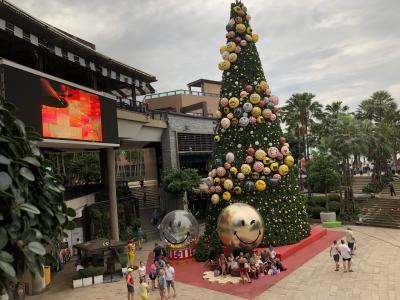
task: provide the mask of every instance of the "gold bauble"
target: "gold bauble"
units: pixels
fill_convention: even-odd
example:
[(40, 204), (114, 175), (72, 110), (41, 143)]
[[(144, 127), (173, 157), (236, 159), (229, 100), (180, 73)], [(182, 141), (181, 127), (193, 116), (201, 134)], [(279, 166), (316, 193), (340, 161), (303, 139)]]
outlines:
[(214, 139), (215, 142), (219, 142), (220, 140), (220, 136), (219, 135), (215, 135), (214, 138)]
[(246, 31), (246, 27), (245, 25), (241, 23), (242, 24), (237, 24), (236, 27), (236, 32), (240, 33), (244, 33)]
[(231, 167), (230, 170), (231, 173), (235, 175), (235, 173), (236, 175), (238, 171), (236, 167)]
[(227, 49), (226, 45), (224, 45), (220, 47), (220, 54), (221, 54), (226, 51), (227, 51)]
[(261, 180), (257, 180), (255, 184), (256, 189), (259, 191), (263, 191), (266, 189), (266, 185), (267, 186), (265, 181)]
[(266, 81), (262, 81), (260, 82), (260, 86), (264, 92), (265, 90), (266, 92), (267, 87), (268, 89), (269, 87)]
[(286, 156), (284, 160), (285, 164), (289, 167), (292, 167), (294, 164), (294, 160), (293, 156), (289, 155), (287, 156)]
[(229, 69), (231, 64), (228, 60), (225, 60), (221, 61), (218, 65), (218, 67), (219, 69), (224, 71)]
[(219, 195), (217, 194), (213, 194), (211, 197), (211, 202), (214, 204), (218, 204), (220, 199)]
[(222, 197), (225, 201), (229, 201), (231, 199), (231, 195), (230, 192), (226, 191), (225, 191), (222, 196)]
[(275, 172), (278, 171), (279, 166), (277, 162), (275, 162), (270, 165), (270, 169)]
[(218, 119), (222, 117), (222, 113), (220, 111), (216, 111), (215, 115), (217, 119)]
[(288, 175), (287, 174), (289, 170), (288, 166), (284, 164), (282, 165), (280, 165), (278, 169), (279, 174), (282, 176)]
[(226, 179), (223, 184), (225, 190), (231, 190), (233, 188), (233, 184), (232, 180), (228, 179)]
[(221, 241), (224, 245), (231, 249), (250, 250), (258, 246), (262, 242), (264, 231), (264, 223), (260, 214), (250, 205), (242, 203), (235, 203), (226, 207), (219, 215), (217, 225), (217, 231)]
[(238, 98), (237, 97), (233, 97), (229, 99), (229, 107), (234, 108), (238, 107), (240, 103)]
[(234, 193), (239, 195), (240, 194), (242, 193), (242, 188), (238, 186), (237, 186), (235, 187), (234, 187), (233, 191)]
[(230, 55), (229, 53), (228, 59), (231, 63), (236, 61), (237, 59), (237, 54), (235, 53), (231, 53)]
[(247, 27), (246, 31), (248, 34), (252, 34), (252, 29), (249, 25), (249, 27)]
[(256, 106), (255, 108), (254, 106), (251, 112), (251, 114), (252, 116), (257, 118), (258, 117), (261, 115), (261, 111), (262, 112), (260, 107)]
[(257, 160), (263, 160), (266, 156), (266, 152), (264, 150), (260, 149), (259, 149), (255, 152), (255, 156)]
[(258, 34), (253, 33), (252, 36), (252, 40), (255, 44), (259, 39), (259, 38)]
[(264, 123), (264, 121), (265, 121), (263, 116), (259, 116), (258, 118), (257, 116), (257, 123), (262, 124), (260, 123)]
[(241, 174), (242, 172), (245, 176), (246, 175), (250, 174), (251, 170), (251, 168), (249, 164), (242, 164), (241, 167)]
[(273, 162), (271, 158), (267, 156), (263, 159), (263, 163), (266, 165), (268, 165), (272, 163)]
[(252, 104), (255, 105), (259, 103), (261, 99), (260, 95), (256, 93), (254, 93), (250, 95), (249, 99)]
[(227, 51), (231, 52), (235, 51), (236, 47), (236, 46), (235, 42), (228, 42), (226, 46), (227, 47)]

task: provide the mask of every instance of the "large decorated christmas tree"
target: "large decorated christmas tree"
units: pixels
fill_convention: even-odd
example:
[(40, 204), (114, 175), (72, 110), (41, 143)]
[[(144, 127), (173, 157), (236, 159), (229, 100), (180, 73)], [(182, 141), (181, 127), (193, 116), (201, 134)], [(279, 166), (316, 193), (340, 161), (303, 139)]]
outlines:
[(289, 146), (282, 134), (279, 118), (278, 97), (273, 95), (266, 80), (255, 44), (259, 38), (257, 34), (253, 33), (249, 22), (251, 18), (245, 6), (239, 0), (231, 4), (230, 20), (227, 25), (226, 44), (219, 49), (223, 59), (218, 66), (223, 72), (222, 88), (220, 93), (218, 119), (214, 138), (215, 144), (211, 170), (207, 179), (210, 196), (209, 208), (207, 218), (206, 235), (211, 235), (216, 229), (218, 215), (222, 209), (233, 202), (243, 202), (255, 207), (263, 217), (265, 224), (263, 245), (278, 245), (294, 243), (306, 237), (311, 233), (304, 204), (304, 200), (300, 193), (293, 168), (294, 162)]

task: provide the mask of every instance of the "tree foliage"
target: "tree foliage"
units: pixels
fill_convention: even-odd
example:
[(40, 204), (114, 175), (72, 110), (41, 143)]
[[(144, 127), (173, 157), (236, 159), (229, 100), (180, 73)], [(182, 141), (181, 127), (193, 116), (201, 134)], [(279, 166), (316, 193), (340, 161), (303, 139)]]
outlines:
[(200, 176), (198, 174), (198, 170), (189, 168), (187, 169), (171, 169), (166, 172), (163, 178), (163, 188), (167, 191), (176, 194), (181, 194), (185, 192), (192, 192), (193, 188), (197, 188), (202, 181)]
[(50, 253), (52, 249), (62, 238), (64, 228), (72, 229), (74, 225), (67, 217), (75, 217), (75, 211), (67, 207), (63, 201), (63, 187), (55, 176), (45, 165), (45, 160), (36, 143), (40, 136), (30, 128), (26, 127), (21, 120), (15, 118), (11, 112), (15, 109), (10, 105), (0, 98), (0, 196), (1, 200), (0, 207), (0, 287), (8, 290), (10, 295), (10, 291), (24, 273), (28, 271), (32, 273), (43, 273), (43, 264), (45, 257), (55, 260)]

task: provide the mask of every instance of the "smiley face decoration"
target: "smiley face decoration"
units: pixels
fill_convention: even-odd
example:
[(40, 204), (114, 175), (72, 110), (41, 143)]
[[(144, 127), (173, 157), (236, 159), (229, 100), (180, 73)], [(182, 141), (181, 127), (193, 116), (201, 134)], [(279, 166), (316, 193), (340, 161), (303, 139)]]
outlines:
[(264, 223), (261, 216), (252, 206), (242, 203), (235, 203), (226, 207), (220, 214), (218, 218), (217, 227), (218, 234), (222, 243), (229, 248), (235, 250), (241, 250), (248, 251), (258, 246), (262, 241), (264, 233)]
[(199, 232), (199, 226), (197, 221), (192, 214), (186, 211), (182, 210), (176, 210), (171, 212), (170, 212), (165, 216), (161, 222), (159, 232), (161, 240), (162, 240), (171, 245), (180, 245), (189, 242), (198, 238)]

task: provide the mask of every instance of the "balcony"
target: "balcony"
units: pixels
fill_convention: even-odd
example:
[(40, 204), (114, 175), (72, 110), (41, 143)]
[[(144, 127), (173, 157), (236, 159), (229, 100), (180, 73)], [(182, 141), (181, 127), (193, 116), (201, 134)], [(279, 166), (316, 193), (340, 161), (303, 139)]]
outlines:
[(186, 90), (173, 90), (175, 91), (164, 92), (160, 93), (150, 94), (145, 95), (144, 100), (146, 100), (160, 98), (168, 96), (181, 95), (189, 95), (198, 96), (219, 97), (219, 94), (202, 92)]

